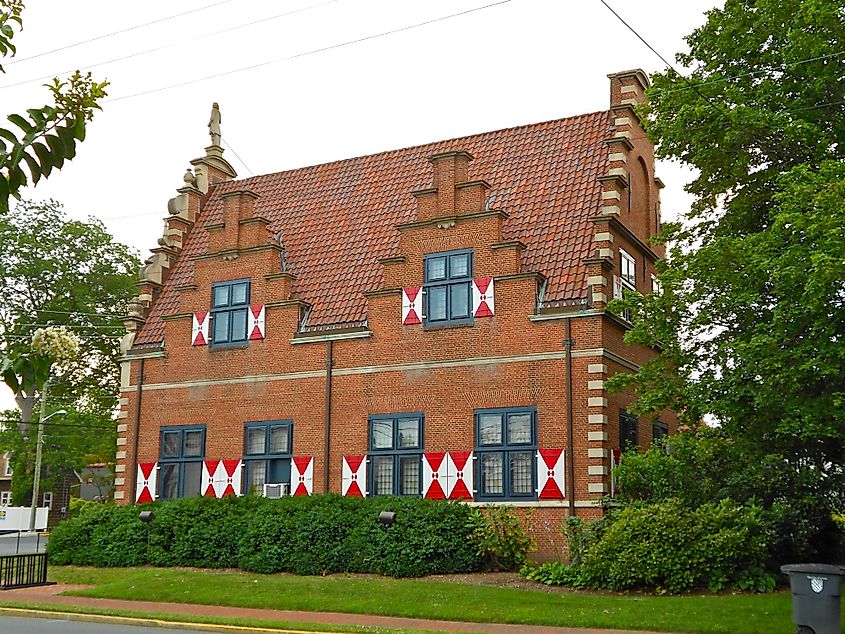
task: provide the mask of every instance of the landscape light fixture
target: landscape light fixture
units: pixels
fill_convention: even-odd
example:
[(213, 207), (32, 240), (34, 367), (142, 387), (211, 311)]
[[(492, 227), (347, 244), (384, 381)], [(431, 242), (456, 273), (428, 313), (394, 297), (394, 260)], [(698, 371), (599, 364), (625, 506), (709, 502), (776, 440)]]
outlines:
[(139, 514), (139, 519), (143, 522), (149, 524), (154, 518), (154, 511), (141, 511)]
[(392, 526), (395, 521), (396, 517), (396, 513), (391, 511), (380, 511), (378, 518), (379, 523), (383, 525), (388, 529)]

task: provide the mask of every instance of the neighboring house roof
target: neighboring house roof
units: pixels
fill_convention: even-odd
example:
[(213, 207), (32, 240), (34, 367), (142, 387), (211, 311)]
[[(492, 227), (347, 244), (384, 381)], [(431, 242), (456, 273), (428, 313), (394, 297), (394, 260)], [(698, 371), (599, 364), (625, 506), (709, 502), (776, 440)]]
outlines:
[(288, 266), (297, 277), (292, 290), (295, 297), (311, 304), (308, 326), (359, 325), (366, 320), (366, 299), (361, 292), (380, 288), (382, 272), (378, 259), (398, 254), (399, 234), (394, 225), (415, 221), (416, 205), (411, 192), (431, 186), (432, 174), (428, 156), (454, 150), (466, 150), (476, 158), (469, 166), (468, 180), (485, 179), (491, 186), (492, 208), (502, 209), (509, 215), (503, 226), (503, 239), (523, 241), (522, 268), (526, 271), (539, 271), (547, 277), (546, 302), (584, 299), (587, 295), (586, 267), (582, 261), (590, 254), (592, 235), (590, 220), (601, 208), (601, 185), (597, 178), (607, 172), (608, 149), (602, 140), (608, 137), (612, 121), (610, 110), (562, 119), (512, 128), (219, 184), (212, 190), (190, 236), (134, 344), (161, 342), (164, 331), (162, 316), (178, 311), (178, 294), (175, 287), (193, 282), (194, 264), (190, 258), (207, 250), (208, 235), (205, 226), (222, 221), (222, 193), (247, 188), (260, 196), (255, 203), (255, 214), (269, 219), (268, 229), (274, 234), (282, 232)]

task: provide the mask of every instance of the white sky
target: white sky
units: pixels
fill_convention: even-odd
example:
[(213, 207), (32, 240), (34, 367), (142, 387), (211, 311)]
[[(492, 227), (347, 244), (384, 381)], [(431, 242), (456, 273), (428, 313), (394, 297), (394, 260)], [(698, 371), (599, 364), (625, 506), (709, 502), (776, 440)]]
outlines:
[[(598, 0), (512, 0), (480, 10), (380, 37), (373, 36), (491, 4), (499, 0), (152, 0), (145, 2), (27, 0), (23, 31), (16, 35), (17, 57), (5, 60), (6, 74), (0, 76), (0, 114), (20, 113), (50, 101), (44, 79), (79, 68), (111, 82), (102, 112), (98, 112), (74, 160), (23, 195), (33, 199), (56, 198), (73, 218), (100, 217), (115, 238), (136, 248), (145, 258), (160, 236), (168, 198), (174, 196), (191, 159), (201, 156), (209, 141), (207, 125), (212, 101), (220, 104), (225, 155), (241, 177), (278, 171), (417, 144), (606, 109), (609, 104), (608, 73), (638, 67), (650, 73), (664, 68), (662, 62)], [(683, 37), (705, 21), (703, 13), (719, 0), (608, 0), (611, 5), (662, 55), (674, 62), (674, 53), (684, 48)], [(691, 174), (681, 166), (660, 162), (657, 173), (667, 185), (662, 196), (664, 218), (673, 218), (690, 204), (682, 189)], [(13, 406), (10, 394), (2, 387), (0, 409)], [(111, 37), (101, 37), (123, 29), (132, 29)]]

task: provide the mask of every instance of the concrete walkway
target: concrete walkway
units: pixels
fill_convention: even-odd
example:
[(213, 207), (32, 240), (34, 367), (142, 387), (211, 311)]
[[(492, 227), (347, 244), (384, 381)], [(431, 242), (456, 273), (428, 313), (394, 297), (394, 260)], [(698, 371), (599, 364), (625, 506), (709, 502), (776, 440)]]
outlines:
[(193, 616), (237, 618), (273, 621), (282, 621), (329, 625), (362, 626), (447, 632), (465, 632), (503, 634), (651, 634), (641, 631), (571, 628), (509, 624), (492, 624), (446, 621), (344, 613), (316, 612), (242, 608), (224, 606), (166, 603), (68, 596), (63, 596), (59, 593), (86, 587), (57, 584), (48, 586), (1, 591), (0, 599), (4, 603), (46, 603), (57, 607), (94, 608), (166, 614), (180, 616), (189, 622)]

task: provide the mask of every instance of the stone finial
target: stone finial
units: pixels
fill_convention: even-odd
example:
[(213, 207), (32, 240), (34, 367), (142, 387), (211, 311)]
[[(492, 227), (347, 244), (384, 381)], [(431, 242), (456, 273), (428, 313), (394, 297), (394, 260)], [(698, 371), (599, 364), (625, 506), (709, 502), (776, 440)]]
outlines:
[(197, 177), (189, 167), (183, 176), (183, 180), (186, 186), (193, 187), (197, 187)]
[(211, 139), (211, 146), (220, 146), (221, 140), (221, 131), (220, 126), (221, 120), (221, 116), (218, 103), (214, 101), (212, 108), (209, 122), (208, 123), (209, 132)]

